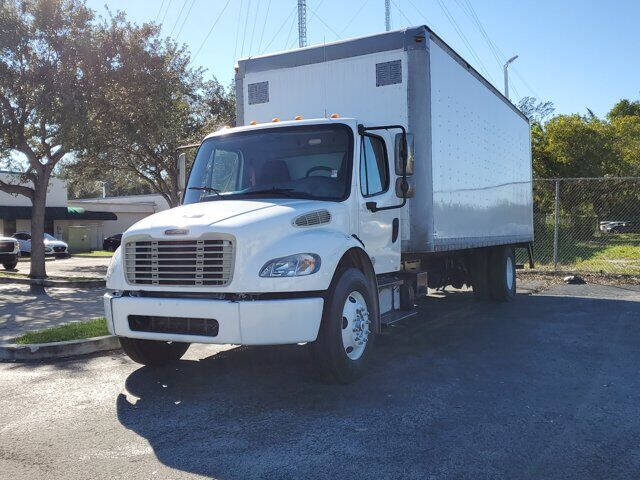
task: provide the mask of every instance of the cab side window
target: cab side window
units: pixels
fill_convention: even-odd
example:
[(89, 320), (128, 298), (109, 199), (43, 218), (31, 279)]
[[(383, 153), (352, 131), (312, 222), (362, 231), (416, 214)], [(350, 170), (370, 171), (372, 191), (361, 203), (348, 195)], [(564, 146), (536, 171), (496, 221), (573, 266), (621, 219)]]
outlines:
[(384, 141), (379, 137), (371, 135), (367, 135), (363, 137), (360, 162), (360, 182), (362, 195), (366, 197), (372, 196), (383, 192), (387, 190), (389, 186), (389, 175), (388, 162), (385, 145)]

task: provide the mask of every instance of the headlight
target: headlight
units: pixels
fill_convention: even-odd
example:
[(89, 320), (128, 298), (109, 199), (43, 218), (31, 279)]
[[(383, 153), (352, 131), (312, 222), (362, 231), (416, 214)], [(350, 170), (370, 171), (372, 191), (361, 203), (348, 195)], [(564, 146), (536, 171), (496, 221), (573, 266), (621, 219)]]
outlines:
[(121, 261), (121, 252), (120, 248), (118, 248), (112, 257), (107, 269), (107, 271), (105, 277), (105, 281), (109, 281), (110, 278), (113, 274), (115, 268), (118, 262)]
[(284, 277), (303, 276), (313, 274), (319, 270), (321, 263), (320, 256), (310, 253), (299, 254), (278, 258), (271, 260), (264, 265), (259, 273), (260, 277)]

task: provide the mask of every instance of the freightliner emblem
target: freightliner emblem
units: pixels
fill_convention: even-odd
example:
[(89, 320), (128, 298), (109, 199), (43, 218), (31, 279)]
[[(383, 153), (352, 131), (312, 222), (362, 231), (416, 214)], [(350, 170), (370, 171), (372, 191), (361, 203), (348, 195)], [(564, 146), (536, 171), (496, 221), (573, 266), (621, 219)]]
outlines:
[(189, 232), (189, 230), (185, 229), (169, 229), (164, 231), (165, 235), (187, 235)]

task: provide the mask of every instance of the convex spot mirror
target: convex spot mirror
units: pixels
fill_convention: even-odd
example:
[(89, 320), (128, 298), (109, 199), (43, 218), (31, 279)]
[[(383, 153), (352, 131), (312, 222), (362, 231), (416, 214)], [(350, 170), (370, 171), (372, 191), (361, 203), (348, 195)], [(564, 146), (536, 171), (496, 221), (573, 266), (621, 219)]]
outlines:
[(415, 192), (414, 188), (409, 179), (404, 179), (404, 183), (402, 177), (397, 177), (395, 187), (396, 192), (396, 196), (400, 198), (412, 198)]
[[(402, 133), (397, 133), (395, 136), (395, 174), (399, 176), (403, 174), (403, 137)], [(406, 175), (413, 175), (414, 171), (414, 138), (413, 134), (408, 133), (406, 134), (407, 142), (407, 147), (406, 156), (407, 160), (406, 165)]]

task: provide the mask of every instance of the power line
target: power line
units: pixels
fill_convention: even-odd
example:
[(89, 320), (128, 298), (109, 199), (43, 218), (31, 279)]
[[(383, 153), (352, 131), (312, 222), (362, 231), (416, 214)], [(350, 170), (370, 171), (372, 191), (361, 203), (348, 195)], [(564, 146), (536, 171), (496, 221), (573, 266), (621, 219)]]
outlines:
[(234, 57), (233, 55), (234, 60), (234, 62), (237, 57), (237, 48), (239, 35), (242, 12), (243, 0), (241, 0), (239, 9), (238, 18), (236, 29), (236, 35), (234, 51)]
[[(292, 19), (289, 31), (285, 41), (284, 47), (284, 51), (288, 49), (289, 41), (296, 20), (296, 16), (294, 14), (294, 16)], [(293, 40), (295, 43), (295, 36)]]
[[(506, 60), (506, 56), (489, 35), (470, 1), (471, 0), (464, 0), (464, 4), (466, 4), (467, 9), (465, 9), (459, 0), (455, 0), (458, 4), (473, 21), (488, 45), (500, 68), (502, 68), (505, 60)], [(535, 97), (540, 98), (537, 93), (519, 72), (515, 66), (511, 66), (511, 68), (523, 84)], [(515, 93), (518, 94), (517, 88), (513, 87)]]
[(196, 0), (192, 0), (191, 4), (183, 21), (176, 35), (176, 41), (177, 41), (185, 25), (188, 18), (193, 7), (196, 2)]
[(491, 80), (494, 84), (495, 83), (489, 72), (471, 44), (462, 30), (457, 23), (454, 17), (442, 1), (443, 0), (438, 0), (438, 2), (443, 11), (448, 18), (471, 53), (478, 63), (480, 67)]
[(347, 23), (344, 28), (340, 31), (340, 34), (343, 34), (355, 19), (360, 13), (370, 0), (364, 0), (364, 1), (356, 12)]
[(263, 28), (261, 34), (258, 48), (258, 52), (260, 52), (264, 34), (269, 13), (271, 2), (271, 0), (269, 0), (264, 20)]
[(204, 46), (209, 37), (228, 6), (231, 0), (227, 0), (226, 4), (220, 12), (203, 41), (202, 43), (196, 52), (196, 53), (192, 58), (193, 61), (198, 55)]
[(173, 0), (169, 0), (167, 3), (167, 7), (160, 23), (163, 24), (166, 17), (169, 9), (171, 5), (171, 1)]
[(245, 23), (243, 32), (242, 37), (243, 35), (241, 50), (240, 56), (242, 57), (244, 52), (244, 46), (246, 37), (246, 33), (251, 4), (252, 0), (249, 0), (247, 8), (247, 13), (245, 19)]
[[(441, 0), (437, 0), (440, 7), (458, 35), (466, 46), (471, 55), (474, 57), (477, 62), (479, 67), (483, 70), (485, 75), (490, 79), (492, 83), (496, 83), (495, 82), (490, 74), (477, 54), (453, 17)], [(409, 2), (418, 13), (426, 20), (427, 20), (426, 16), (420, 11), (412, 0), (409, 0)]]
[(264, 53), (269, 48), (284, 26), (288, 21), (291, 16), (295, 13), (297, 9), (297, 4), (290, 12), (280, 26), (272, 38), (263, 51)]
[(312, 16), (315, 16), (323, 25), (334, 33), (339, 40), (341, 37), (339, 33), (337, 32), (329, 25), (314, 11), (313, 13), (312, 11)]
[(157, 13), (154, 21), (157, 21), (163, 8), (165, 0), (162, 0), (160, 7)]
[(171, 37), (178, 23), (186, 5), (188, 2), (188, 0), (184, 0), (181, 8), (176, 19), (172, 28), (169, 34), (169, 37)]
[(249, 49), (249, 56), (251, 56), (252, 49), (254, 36), (257, 20), (260, 7), (260, 1), (258, 0), (257, 2), (256, 9), (252, 31), (250, 44)]
[(391, 2), (394, 6), (405, 19), (408, 22), (408, 26), (411, 26), (412, 22), (404, 13), (397, 4), (394, 0), (391, 0)]

